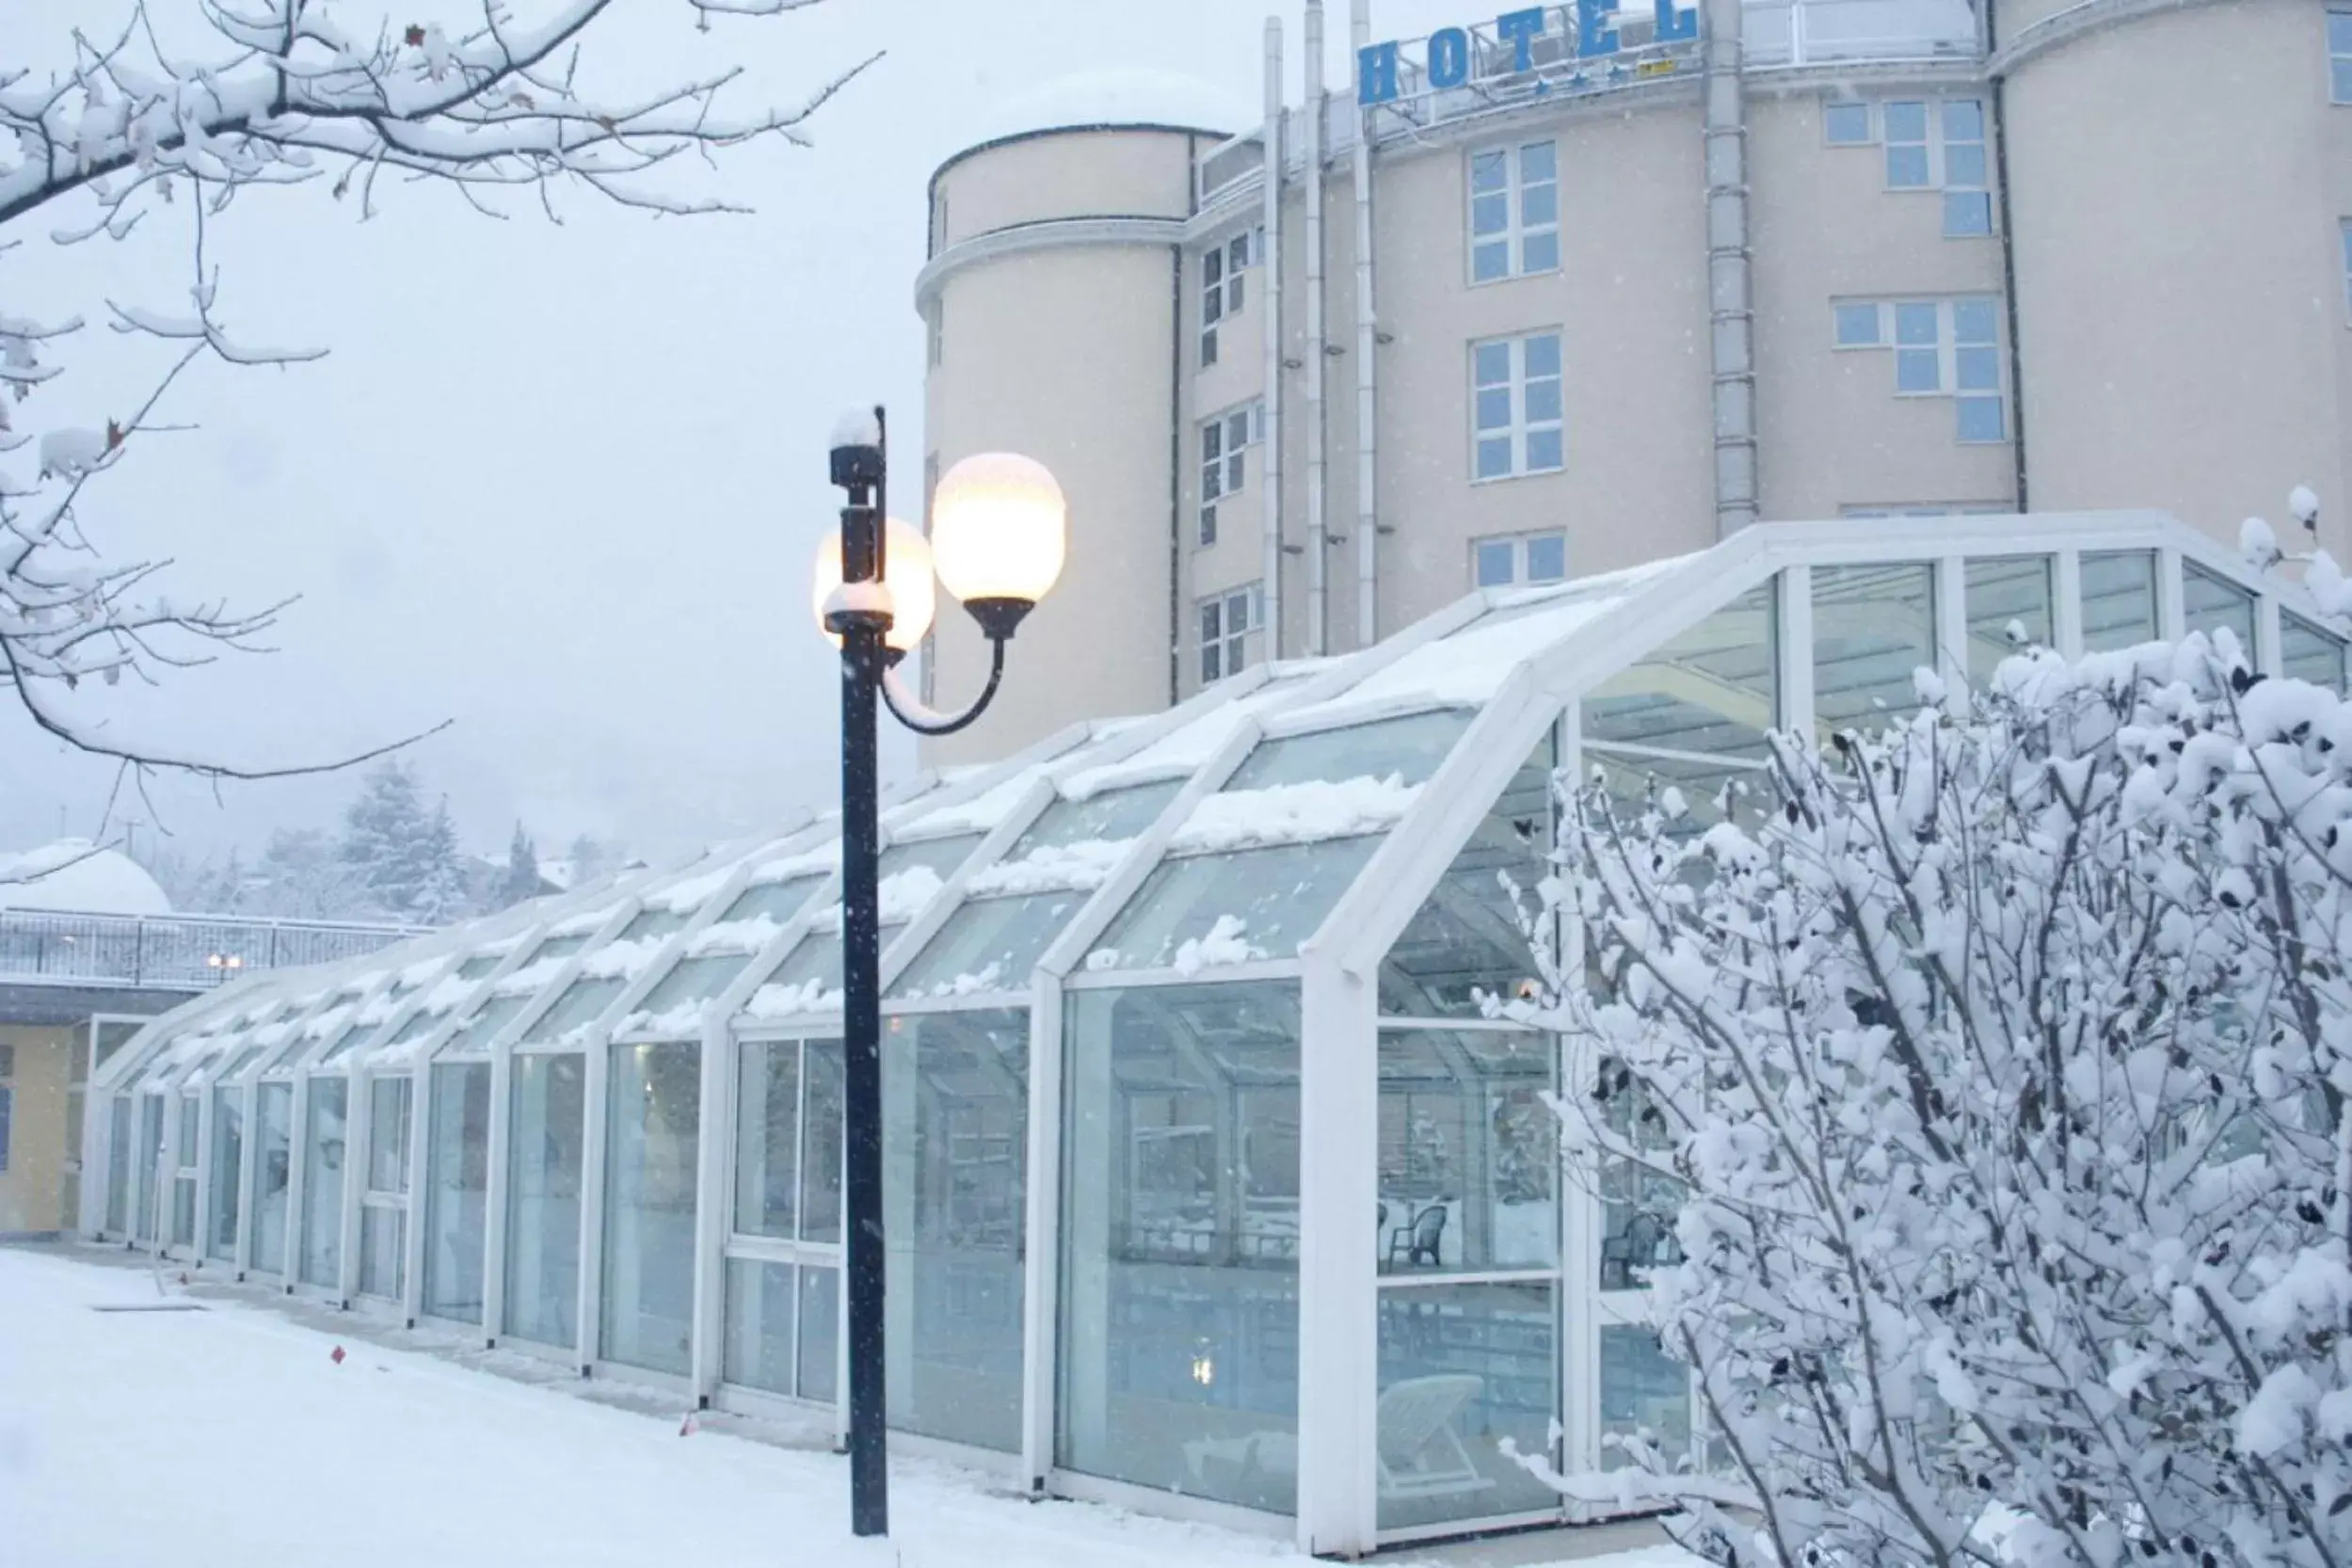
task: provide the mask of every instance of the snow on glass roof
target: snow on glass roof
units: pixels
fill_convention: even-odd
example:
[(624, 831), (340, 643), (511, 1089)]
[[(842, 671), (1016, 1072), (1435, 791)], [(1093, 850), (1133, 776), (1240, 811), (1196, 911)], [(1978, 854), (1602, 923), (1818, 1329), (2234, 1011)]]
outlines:
[[(1555, 731), (1594, 770), (1635, 790), (1672, 784), (1695, 804), (1761, 764), (1768, 727), (1828, 731), (1912, 701), (1920, 665), (1982, 680), (2021, 636), (2073, 653), (2229, 623), (2273, 670), (2342, 686), (2345, 625), (2295, 584), (2264, 578), (2204, 536), (2157, 513), (1760, 525), (1703, 552), (1544, 588), (1481, 591), (1361, 652), (1246, 670), (1159, 714), (1078, 724), (1002, 762), (924, 776), (894, 792), (882, 816), (883, 993), (895, 1009), (1026, 1006), (1040, 978), (1072, 986), (1296, 973), (1304, 944), (1355, 942), (1366, 899), (1437, 905), (1446, 865), (1423, 840), (1462, 846), (1465, 815), (1541, 813)], [(841, 978), (840, 844), (829, 816), (532, 904), (337, 966), (263, 976), (199, 1000), (154, 1022), (106, 1076), (165, 1085), (301, 1071), (404, 1071), (437, 1056), (579, 1048), (590, 1040), (690, 1038), (721, 1024), (771, 1032), (838, 1028)], [(1408, 932), (1390, 956), (1451, 941)]]

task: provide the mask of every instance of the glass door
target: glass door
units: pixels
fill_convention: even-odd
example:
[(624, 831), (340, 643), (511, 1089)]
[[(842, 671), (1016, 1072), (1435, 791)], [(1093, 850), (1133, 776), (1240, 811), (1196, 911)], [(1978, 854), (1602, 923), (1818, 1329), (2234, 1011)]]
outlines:
[(488, 1138), (491, 1066), (486, 1062), (437, 1065), (431, 1069), (423, 1294), (423, 1310), (430, 1315), (478, 1324), (483, 1320)]
[(131, 1096), (122, 1094), (110, 1100), (104, 1232), (118, 1239), (125, 1234), (133, 1182), (133, 1106)]
[(211, 1168), (211, 1215), (208, 1229), (207, 1256), (223, 1260), (233, 1260), (239, 1231), (239, 1192), (242, 1163), (244, 1091), (221, 1086), (213, 1091), (214, 1120)]
[(516, 1056), (513, 1065), (507, 1219), (504, 1264), (504, 1333), (531, 1342), (565, 1348), (576, 1347), (585, 1102), (584, 1056), (576, 1053)]
[(683, 1376), (691, 1370), (696, 1206), (699, 1143), (699, 1047), (695, 1041), (613, 1046), (604, 1224), (601, 1356), (608, 1361)]
[(369, 1104), (368, 1181), (362, 1194), (359, 1289), (364, 1295), (397, 1301), (402, 1298), (405, 1286), (406, 1224), (409, 1187), (409, 1151), (414, 1080), (406, 1076), (370, 1080), (367, 1085)]
[(261, 1083), (257, 1092), (255, 1179), (249, 1268), (277, 1275), (285, 1272), (289, 1192), (292, 1169), (292, 1084), (285, 1082)]
[(332, 1288), (339, 1286), (346, 1155), (349, 1082), (346, 1079), (323, 1077), (311, 1080), (304, 1147), (304, 1191), (299, 1279), (306, 1284)]
[(197, 1193), (200, 1154), (201, 1097), (191, 1091), (177, 1096), (177, 1121), (171, 1198), (171, 1243), (194, 1250), (197, 1242)]
[(744, 1042), (740, 1048), (731, 1217), (726, 1261), (724, 1379), (746, 1388), (827, 1403), (837, 1399), (840, 1318), (843, 1065), (840, 1041)]

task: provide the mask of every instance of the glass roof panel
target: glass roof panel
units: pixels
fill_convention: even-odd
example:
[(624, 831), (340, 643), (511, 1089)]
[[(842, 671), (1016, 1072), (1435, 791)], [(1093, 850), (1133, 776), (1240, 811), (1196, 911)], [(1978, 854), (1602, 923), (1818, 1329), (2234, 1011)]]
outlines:
[(1383, 840), (1378, 834), (1170, 860), (1154, 871), (1113, 922), (1088, 959), (1090, 969), (1175, 968), (1190, 971), (1208, 966), (1295, 958), (1298, 946), (1312, 936)]
[(486, 1052), (493, 1038), (529, 1003), (526, 996), (504, 995), (492, 997), (459, 1028), (443, 1048), (443, 1055), (474, 1055)]
[(479, 981), (504, 960), (504, 952), (476, 953), (467, 958), (457, 968), (456, 978), (467, 981)]
[(577, 977), (553, 1004), (526, 1032), (529, 1044), (553, 1043), (595, 1021), (628, 984), (623, 976), (583, 976)]
[(1702, 754), (1767, 758), (1766, 736), (1777, 715), (1776, 593), (1768, 581), (1592, 687), (1582, 699), (1582, 736), (1587, 743), (1618, 743)]
[(1938, 665), (1932, 568), (1923, 563), (1815, 568), (1812, 576), (1816, 724), (1824, 736), (1847, 728), (1879, 729), (1898, 714), (1917, 709), (1915, 671)]
[(1057, 799), (1026, 829), (1005, 856), (1006, 861), (1019, 861), (1041, 848), (1062, 848), (1081, 841), (1132, 840), (1151, 824), (1182, 788), (1183, 779), (1167, 780), (1105, 792), (1080, 799)]
[(1084, 890), (1065, 890), (977, 900), (965, 904), (941, 928), (902, 975), (893, 993), (903, 999), (1026, 989), (1039, 955), (1087, 901)]
[(729, 905), (721, 918), (722, 922), (733, 922), (764, 918), (781, 922), (790, 918), (807, 904), (824, 880), (823, 873), (794, 876), (786, 880), (746, 887)]
[(1474, 716), (1468, 710), (1444, 709), (1385, 720), (1268, 740), (1256, 746), (1224, 787), (1223, 793), (1365, 777), (1397, 778), (1407, 787), (1424, 782), (1435, 772)]
[(682, 959), (638, 1004), (632, 1017), (638, 1020), (655, 1018), (680, 1007), (696, 1008), (724, 989), (728, 982), (741, 973), (746, 963), (745, 956), (739, 952)]
[(953, 837), (891, 845), (881, 853), (879, 867), (879, 920), (884, 926), (904, 923), (918, 915), (943, 888), (946, 877), (961, 865), (980, 841), (981, 835), (958, 835)]
[(768, 981), (760, 986), (744, 1009), (755, 1016), (775, 1017), (838, 1007), (842, 985), (842, 944), (839, 930), (811, 931), (797, 943)]
[(1555, 760), (1553, 738), (1547, 734), (1510, 781), (1383, 961), (1377, 985), (1383, 1013), (1414, 1017), (1479, 1016), (1483, 1011), (1480, 994), (1507, 1000), (1523, 995), (1537, 977), (1537, 966), (1521, 920), (1537, 906), (1536, 887), (1549, 872)]
[(616, 940), (636, 942), (665, 937), (682, 928), (687, 919), (686, 915), (668, 908), (648, 907), (642, 910), (628, 922)]
[(2345, 684), (2345, 643), (2330, 633), (2293, 614), (2280, 614), (2280, 650), (2283, 675), (2301, 680), (2342, 693)]
[(2212, 633), (2226, 627), (2236, 636), (2241, 651), (2250, 659), (2254, 645), (2255, 596), (2234, 583), (2192, 562), (2183, 561), (2183, 622), (2187, 631)]

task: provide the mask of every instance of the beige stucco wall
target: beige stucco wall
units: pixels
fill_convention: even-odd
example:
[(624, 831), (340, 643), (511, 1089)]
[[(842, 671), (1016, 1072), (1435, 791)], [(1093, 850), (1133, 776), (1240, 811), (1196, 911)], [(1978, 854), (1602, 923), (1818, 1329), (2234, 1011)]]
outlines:
[(80, 1030), (0, 1025), (0, 1046), (14, 1047), (14, 1077), (0, 1081), (14, 1090), (7, 1168), (0, 1172), (0, 1234), (56, 1231), (72, 1223), (64, 1211), (69, 1093), (75, 1053), (87, 1038)]
[(2145, 16), (2072, 40), (2026, 61), (2008, 84), (2008, 108), (2031, 504), (2038, 509), (2125, 505), (2158, 506), (2230, 540), (2246, 514), (2278, 515), (2292, 485), (2309, 482), (2331, 507), (2326, 541), (2341, 551), (2346, 539), (2344, 445), (2346, 320), (2338, 219), (2352, 215), (2352, 110), (2328, 105), (2324, 8), (2311, 0), (2246, 0)]
[(1018, 224), (1078, 216), (1183, 216), (1191, 210), (1192, 137), (1180, 132), (1126, 131), (1043, 134), (986, 147), (949, 164), (934, 181), (935, 212), (944, 211), (945, 232), (940, 248)]

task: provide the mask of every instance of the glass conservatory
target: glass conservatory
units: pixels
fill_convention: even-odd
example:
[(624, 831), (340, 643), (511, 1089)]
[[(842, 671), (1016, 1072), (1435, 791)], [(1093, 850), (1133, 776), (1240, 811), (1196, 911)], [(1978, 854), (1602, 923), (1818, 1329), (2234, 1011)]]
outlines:
[[(2200, 533), (2142, 513), (1756, 526), (1701, 554), (1544, 589), (1482, 592), (1360, 654), (1249, 670), (1160, 715), (1079, 725), (1001, 765), (915, 780), (885, 807), (881, 892), (888, 1406), (899, 1441), (999, 1472), (1015, 1486), (1279, 1530), (1316, 1553), (1592, 1514), (1533, 1478), (1513, 1451), (1574, 1471), (1610, 1465), (1614, 1433), (1693, 1442), (1688, 1381), (1647, 1327), (1647, 1274), (1673, 1257), (1672, 1195), (1621, 1170), (1563, 1168), (1550, 1096), (1577, 1093), (1600, 1067), (1585, 1043), (1515, 1023), (1503, 1003), (1534, 993), (1533, 888), (1550, 871), (1556, 773), (1604, 776), (1629, 794), (1672, 782), (1700, 815), (1765, 762), (1768, 729), (1823, 734), (1915, 702), (1914, 670), (1938, 668), (1955, 695), (2024, 641), (2075, 652), (2227, 627), (2263, 670), (2343, 686), (2346, 646), (2297, 585), (2259, 578)], [(87, 1133), (84, 1231), (410, 1325), (428, 1323), (745, 1414), (840, 1423), (843, 1375), (841, 969), (837, 840), (819, 819), (792, 831), (529, 906), (340, 967), (254, 978), (160, 1017), (101, 1070)]]

